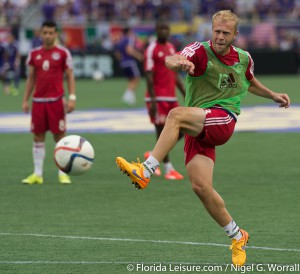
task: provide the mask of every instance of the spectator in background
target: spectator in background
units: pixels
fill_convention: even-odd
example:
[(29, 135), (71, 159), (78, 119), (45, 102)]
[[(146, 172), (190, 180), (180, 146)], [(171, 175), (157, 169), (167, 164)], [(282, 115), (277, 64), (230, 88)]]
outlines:
[(293, 12), (293, 11), (295, 7), (295, 0), (278, 0), (279, 3), (278, 3), (280, 7), (280, 13), (282, 17), (283, 15), (283, 19), (284, 18)]
[(33, 31), (33, 35), (31, 43), (31, 47), (33, 48), (38, 47), (42, 45), (42, 40), (40, 36), (40, 30), (37, 29)]
[(57, 6), (55, 1), (53, 0), (47, 0), (42, 4), (42, 8), (43, 20), (46, 21), (53, 21), (55, 20), (56, 10)]
[(98, 20), (107, 21), (113, 20), (115, 16), (115, 5), (114, 1), (110, 0), (98, 0), (98, 7), (97, 5), (98, 13)]
[(183, 14), (183, 20), (188, 22), (192, 22), (193, 16), (193, 14), (197, 12), (197, 5), (195, 5), (194, 1), (181, 1), (180, 9), (182, 10)]
[(275, 49), (278, 47), (277, 33), (275, 24), (272, 22), (262, 22), (255, 24), (252, 29), (252, 32), (250, 37), (252, 45), (253, 45), (258, 48), (262, 48)]
[(251, 20), (253, 17), (255, 13), (254, 11), (255, 9), (255, 4), (256, 0), (246, 0), (248, 1), (242, 0), (236, 0), (236, 5), (237, 13), (241, 16), (239, 17), (243, 17), (247, 20)]
[(140, 80), (141, 75), (137, 61), (143, 61), (143, 56), (135, 47), (136, 43), (136, 39), (134, 34), (131, 28), (125, 27), (123, 30), (123, 36), (117, 46), (116, 52), (115, 53), (117, 58), (119, 59), (120, 65), (126, 78), (128, 79), (127, 87), (124, 93), (122, 98), (123, 102), (129, 105), (134, 105), (136, 102), (136, 96), (135, 92)]
[(215, 8), (217, 4), (220, 1), (218, 0), (204, 0), (200, 1), (200, 14), (201, 14), (205, 15), (209, 17), (211, 14), (215, 13), (216, 9), (217, 8)]
[(113, 45), (108, 33), (103, 33), (101, 39), (101, 46), (103, 50), (109, 52), (113, 49)]
[(208, 40), (211, 36), (211, 24), (210, 20), (209, 15), (205, 15), (202, 19), (198, 26), (197, 34), (196, 35), (196, 40), (201, 41)]
[(246, 36), (240, 35), (235, 39), (234, 44), (234, 45), (240, 48), (243, 48), (244, 50), (248, 50), (248, 42), (250, 41), (248, 41)]
[[(15, 25), (19, 24), (21, 15), (22, 8), (22, 4), (18, 5), (17, 3), (19, 2), (14, 3), (13, 1), (9, 0), (5, 1), (4, 0), (1, 6), (1, 9), (3, 9), (2, 16), (4, 17), (3, 20), (5, 22), (5, 26), (7, 24), (11, 25)], [(24, 5), (25, 7), (25, 4)]]
[(296, 38), (293, 34), (288, 32), (287, 29), (283, 28), (281, 28), (278, 32), (279, 49), (282, 51), (287, 51), (296, 50), (297, 46), (297, 42)]

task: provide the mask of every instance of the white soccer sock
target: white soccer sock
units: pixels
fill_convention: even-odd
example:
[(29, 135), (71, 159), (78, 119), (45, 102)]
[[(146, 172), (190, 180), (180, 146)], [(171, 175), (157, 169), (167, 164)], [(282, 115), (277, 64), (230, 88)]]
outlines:
[(43, 173), (43, 167), (45, 156), (45, 143), (43, 142), (34, 142), (33, 145), (33, 150), (32, 148), (33, 154), (34, 172), (36, 175), (42, 177)]
[(125, 92), (126, 93), (134, 94), (135, 93), (134, 90), (130, 89), (126, 89)]
[(242, 238), (242, 234), (239, 229), (238, 225), (236, 224), (234, 220), (231, 220), (231, 221), (227, 226), (223, 227), (223, 228), (229, 237), (229, 238), (239, 240)]
[(151, 154), (144, 163), (143, 161), (143, 165), (145, 166), (144, 172), (144, 176), (147, 178), (150, 178), (153, 174), (156, 168), (159, 166), (159, 163)]
[(124, 93), (122, 99), (123, 97), (123, 101), (130, 104), (134, 104), (136, 102), (136, 98), (135, 93), (133, 90), (127, 89)]
[(174, 168), (171, 162), (166, 162), (168, 163), (164, 163), (164, 167), (165, 171), (166, 174), (173, 170), (174, 170)]
[(62, 171), (63, 170), (58, 169), (58, 175), (68, 175)]

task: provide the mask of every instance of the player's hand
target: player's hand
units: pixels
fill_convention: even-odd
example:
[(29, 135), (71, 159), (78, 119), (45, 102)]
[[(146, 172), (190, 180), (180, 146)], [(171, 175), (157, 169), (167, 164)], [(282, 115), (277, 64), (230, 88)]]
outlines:
[(68, 100), (67, 105), (67, 113), (72, 113), (70, 112), (74, 111), (76, 103), (76, 100)]
[(290, 99), (288, 95), (287, 94), (279, 93), (275, 93), (274, 98), (273, 96), (273, 101), (277, 103), (279, 103), (279, 107), (281, 107), (288, 108), (290, 105)]
[(28, 113), (29, 111), (29, 106), (28, 101), (23, 101), (22, 105), (22, 109), (24, 113)]
[(178, 60), (177, 62), (176, 60), (176, 65), (178, 69), (188, 73), (190, 74), (194, 74), (195, 65), (190, 61), (188, 60)]

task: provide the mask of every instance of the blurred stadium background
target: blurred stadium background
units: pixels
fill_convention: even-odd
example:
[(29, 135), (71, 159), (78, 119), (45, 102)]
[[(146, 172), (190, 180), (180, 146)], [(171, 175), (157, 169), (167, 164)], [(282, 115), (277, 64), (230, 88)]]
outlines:
[[(118, 171), (114, 161), (115, 157), (120, 155), (133, 160), (152, 147), (155, 141), (154, 131), (148, 121), (143, 100), (146, 84), (141, 82), (137, 91), (137, 104), (135, 108), (127, 108), (120, 100), (126, 85), (113, 54), (114, 45), (120, 37), (121, 26), (131, 25), (139, 39), (138, 47), (142, 51), (153, 33), (156, 18), (167, 18), (171, 24), (172, 40), (178, 49), (191, 41), (209, 39), (211, 26), (210, 19), (212, 14), (219, 9), (231, 9), (241, 17), (239, 38), (235, 44), (249, 50), (254, 59), (256, 76), (272, 90), (288, 92), (293, 102), (290, 110), (280, 110), (270, 101), (250, 95), (245, 98), (237, 130), (230, 142), (219, 149), (215, 175), (215, 187), (224, 198), (230, 211), (240, 226), (247, 229), (251, 235), (248, 251), (248, 264), (262, 264), (267, 273), (286, 273), (282, 271), (268, 271), (268, 264), (275, 263), (280, 266), (299, 264), (300, 245), (299, 222), (299, 159), (300, 121), (299, 104), (300, 0), (239, 0), (235, 1), (217, 0), (152, 0), (72, 0), (43, 1), (31, 0), (0, 0), (0, 41), (5, 43), (8, 33), (12, 32), (17, 38), (22, 59), (21, 68), (22, 78), (19, 97), (1, 93), (0, 106), (0, 187), (0, 273), (128, 273), (127, 265), (141, 263), (146, 265), (161, 264), (194, 264), (204, 266), (225, 265), (230, 262), (229, 242), (223, 232), (206, 213), (193, 193), (187, 180), (172, 182), (156, 177), (145, 191), (135, 191), (128, 180)], [(24, 64), (27, 54), (34, 42), (38, 42), (36, 35), (43, 19), (54, 19), (59, 23), (60, 41), (70, 49), (74, 58), (77, 92), (77, 110), (68, 117), (70, 132), (84, 136), (93, 144), (96, 154), (94, 166), (87, 174), (73, 178), (72, 185), (65, 187), (58, 184), (52, 154), (54, 143), (49, 134), (47, 141), (47, 155), (45, 164), (44, 185), (25, 187), (19, 181), (32, 172), (31, 147), (32, 137), (29, 131), (29, 116), (20, 112), (26, 72)], [(183, 160), (183, 144), (181, 141), (171, 153), (175, 166), (186, 176)], [(106, 76), (101, 82), (90, 79), (95, 70), (101, 70)]]

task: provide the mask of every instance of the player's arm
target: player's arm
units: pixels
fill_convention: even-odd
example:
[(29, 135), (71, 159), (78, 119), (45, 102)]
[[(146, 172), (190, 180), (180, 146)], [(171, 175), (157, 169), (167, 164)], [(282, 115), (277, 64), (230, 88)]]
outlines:
[(270, 99), (271, 99), (275, 102), (280, 104), (279, 107), (283, 107), (288, 108), (290, 105), (290, 99), (288, 95), (283, 93), (277, 93), (269, 89), (260, 82), (259, 80), (254, 77), (250, 80), (250, 85), (248, 89), (248, 91), (258, 96), (264, 97)]
[(145, 76), (147, 85), (147, 89), (151, 100), (150, 103), (150, 115), (154, 117), (157, 111), (156, 101), (156, 97), (154, 89), (153, 78), (153, 71), (147, 70), (149, 71), (145, 71)]
[(26, 80), (24, 96), (23, 95), (22, 109), (26, 114), (29, 110), (29, 102), (28, 104), (29, 99), (32, 94), (34, 88), (35, 82), (35, 71), (34, 67), (29, 65), (28, 70), (28, 76)]
[(147, 89), (150, 96), (150, 98), (153, 102), (154, 101), (156, 100), (156, 96), (154, 91), (153, 76), (153, 72), (151, 71), (146, 71), (145, 74), (145, 76), (147, 84)]
[(133, 45), (128, 44), (126, 47), (126, 53), (131, 56), (138, 60), (139, 61), (143, 61), (143, 57), (142, 53), (141, 53), (132, 46)]
[(14, 64), (16, 69), (19, 68), (21, 61), (21, 55), (19, 51), (18, 50), (16, 57), (15, 64)]
[(168, 68), (172, 70), (177, 71), (181, 70), (190, 74), (194, 74), (195, 65), (184, 56), (179, 54), (175, 54), (171, 56), (167, 56), (165, 60), (165, 64)]
[(67, 113), (68, 113), (72, 112), (75, 108), (76, 102), (75, 85), (75, 79), (74, 74), (72, 69), (68, 68), (67, 70), (66, 68), (66, 77), (68, 92), (69, 92), (69, 96), (67, 106)]

